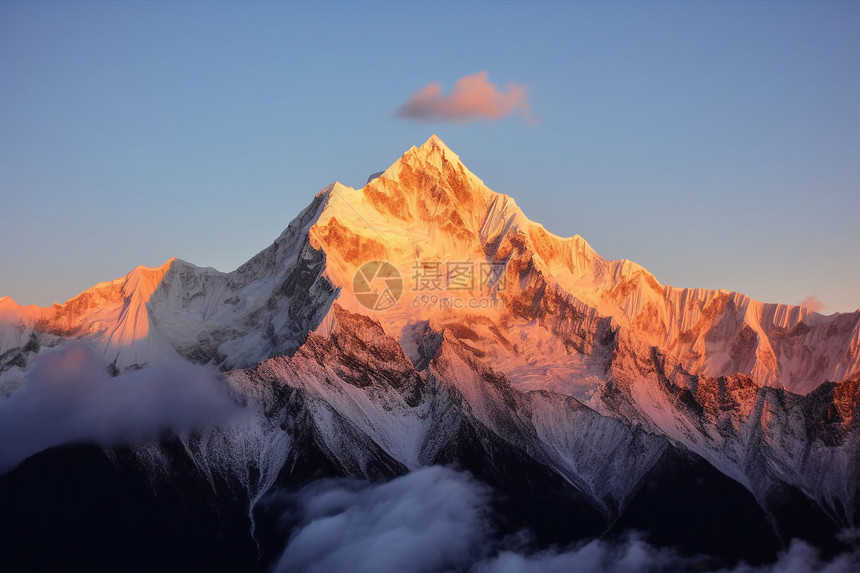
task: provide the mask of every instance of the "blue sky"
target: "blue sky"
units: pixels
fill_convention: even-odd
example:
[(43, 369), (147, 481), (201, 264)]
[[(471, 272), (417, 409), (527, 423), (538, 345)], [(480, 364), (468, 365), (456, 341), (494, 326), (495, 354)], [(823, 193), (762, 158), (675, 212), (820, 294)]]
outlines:
[[(121, 276), (138, 264), (155, 266), (174, 256), (229, 271), (269, 244), (326, 183), (336, 180), (355, 187), (436, 132), (491, 189), (513, 195), (529, 217), (561, 235), (581, 234), (602, 256), (639, 261), (667, 285), (735, 289), (762, 301), (796, 303), (815, 295), (829, 312), (860, 308), (860, 160), (860, 3), (328, 3), (31, 3), (0, 3), (0, 293), (23, 303), (47, 304), (67, 299), (95, 283)], [(395, 117), (395, 110), (430, 82), (439, 81), (447, 93), (459, 78), (483, 71), (498, 85), (525, 84), (536, 126), (516, 117), (467, 123), (421, 122)], [(311, 164), (320, 177), (275, 136), (257, 114), (264, 116)]]

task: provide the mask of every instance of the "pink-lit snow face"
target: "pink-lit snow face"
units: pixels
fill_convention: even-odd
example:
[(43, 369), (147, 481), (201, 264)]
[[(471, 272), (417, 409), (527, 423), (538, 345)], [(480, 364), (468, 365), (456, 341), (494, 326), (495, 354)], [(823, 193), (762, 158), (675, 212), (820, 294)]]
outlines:
[[(481, 352), (492, 352), (496, 366), (522, 389), (552, 388), (577, 395), (599, 378), (601, 369), (569, 351), (568, 337), (607, 318), (646, 345), (660, 347), (690, 372), (716, 376), (741, 372), (758, 382), (805, 394), (824, 380), (841, 380), (860, 369), (860, 325), (849, 315), (826, 317), (797, 306), (760, 303), (736, 292), (666, 287), (636, 262), (604, 259), (580, 236), (559, 237), (526, 217), (513, 198), (492, 191), (435, 135), (418, 148), (413, 148), (359, 190), (336, 183), (319, 193), (301, 220), (239, 273), (223, 273), (172, 260), (160, 268), (137, 268), (124, 278), (98, 285), (60, 306), (22, 309), (9, 299), (0, 299), (0, 353), (27, 345), (31, 334), (88, 338), (119, 371), (191, 354), (197, 361), (228, 357), (230, 367), (250, 367), (272, 356), (293, 352), (305, 333), (322, 326), (333, 301), (350, 311), (366, 314), (370, 308), (396, 337), (406, 324), (432, 320), (436, 328), (447, 328), (469, 320)], [(401, 275), (402, 285), (390, 284), (395, 272), (372, 278), (385, 287), (356, 286), (357, 271), (369, 261), (386, 261)], [(487, 268), (503, 266), (504, 284), (496, 289), (485, 282)], [(0, 380), (22, 381), (23, 368), (9, 367)], [(314, 287), (314, 296), (293, 301), (299, 290)], [(481, 342), (505, 339), (501, 347)], [(295, 322), (309, 309), (305, 322)], [(331, 289), (315, 289), (325, 282)], [(578, 346), (587, 352), (590, 342)]]

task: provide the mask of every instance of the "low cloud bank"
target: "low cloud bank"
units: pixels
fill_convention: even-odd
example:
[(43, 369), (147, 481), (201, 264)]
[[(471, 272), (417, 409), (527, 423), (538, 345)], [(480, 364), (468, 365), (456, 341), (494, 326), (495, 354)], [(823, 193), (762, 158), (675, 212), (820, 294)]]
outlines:
[(562, 573), (571, 572), (642, 573), (657, 571), (702, 571), (700, 559), (681, 557), (671, 550), (657, 548), (649, 545), (637, 535), (630, 535), (625, 541), (613, 543), (595, 540), (563, 552), (550, 551), (533, 554), (524, 554), (513, 551), (503, 551), (494, 557), (473, 567), (473, 573)]
[(229, 397), (226, 385), (213, 369), (183, 362), (149, 368), (112, 377), (108, 374), (103, 360), (84, 344), (71, 344), (49, 352), (38, 359), (23, 385), (8, 398), (0, 401), (0, 473), (7, 471), (32, 454), (52, 446), (79, 441), (87, 441), (107, 445), (136, 442), (155, 437), (167, 429), (180, 432), (228, 421), (242, 411)]
[(860, 571), (860, 557), (857, 553), (840, 555), (831, 560), (824, 560), (816, 549), (801, 541), (794, 540), (787, 551), (779, 555), (775, 563), (759, 566), (752, 566), (742, 563), (731, 569), (714, 569), (707, 566), (708, 559), (680, 556), (672, 550), (654, 547), (635, 535), (631, 535), (625, 542), (613, 543), (595, 540), (564, 552), (545, 552), (527, 555), (510, 551), (503, 551), (491, 559), (475, 565), (470, 569), (471, 573), (567, 573), (571, 572), (594, 573), (635, 573), (668, 572), (735, 573), (849, 573)]
[(455, 569), (475, 558), (474, 551), (480, 549), (488, 533), (483, 509), (489, 498), (489, 490), (468, 475), (437, 466), (425, 468), (383, 484), (371, 486), (354, 480), (327, 480), (313, 485), (297, 494), (301, 526), (290, 539), (275, 569), (277, 573), (297, 572), (322, 573), (434, 572)]
[(731, 569), (714, 569), (708, 559), (682, 556), (670, 549), (653, 547), (635, 533), (617, 542), (594, 540), (563, 550), (532, 552), (506, 546), (493, 539), (489, 522), (490, 490), (467, 474), (434, 465), (382, 484), (374, 485), (354, 480), (327, 480), (313, 484), (290, 497), (297, 513), (288, 516), (296, 526), (275, 568), (275, 573), (363, 573), (461, 571), (472, 573), (611, 573), (685, 572), (689, 571), (723, 573), (848, 573), (860, 570), (859, 553), (843, 554), (831, 560), (823, 560), (817, 550), (797, 540), (773, 564), (757, 567), (741, 564)]

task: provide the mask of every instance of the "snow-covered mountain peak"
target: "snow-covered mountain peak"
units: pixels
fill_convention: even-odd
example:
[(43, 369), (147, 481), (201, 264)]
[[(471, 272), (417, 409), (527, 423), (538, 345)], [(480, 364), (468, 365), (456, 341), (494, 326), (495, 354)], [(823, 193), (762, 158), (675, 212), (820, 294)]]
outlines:
[[(640, 265), (627, 259), (612, 261), (602, 258), (579, 234), (564, 239), (527, 218), (511, 197), (492, 191), (435, 135), (419, 147), (412, 147), (388, 169), (358, 190), (336, 184), (329, 189), (325, 205), (309, 232), (312, 246), (326, 253), (326, 275), (341, 291), (339, 303), (354, 312), (368, 312), (355, 299), (351, 284), (356, 272), (366, 262), (385, 259), (397, 268), (404, 279), (404, 289), (417, 284), (415, 276), (427, 268), (446, 269), (451, 265), (472, 268), (496, 264), (504, 265), (508, 290), (493, 294), (477, 285), (467, 293), (474, 298), (489, 297), (505, 303), (492, 309), (428, 310), (415, 306), (414, 292), (408, 291), (380, 317), (392, 332), (416, 320), (434, 319), (442, 328), (446, 323), (488, 319), (511, 328), (568, 319), (565, 313), (610, 319), (615, 328), (629, 329), (644, 345), (664, 348), (679, 359), (690, 372), (715, 376), (740, 373), (752, 376), (760, 385), (778, 385), (805, 393), (825, 380), (841, 379), (860, 368), (860, 358), (850, 350), (860, 329), (858, 317), (842, 319), (845, 325), (836, 329), (832, 319), (823, 320), (797, 307), (759, 303), (735, 292), (667, 287)], [(536, 362), (548, 376), (567, 376), (554, 353), (535, 353)], [(438, 297), (453, 295), (443, 288)], [(824, 339), (830, 349), (824, 357)], [(490, 347), (481, 352), (497, 352)]]
[(418, 160), (427, 162), (432, 164), (441, 170), (441, 163), (446, 160), (454, 164), (462, 164), (460, 157), (449, 148), (439, 137), (434, 134), (423, 144), (419, 147), (410, 149), (407, 155), (412, 155)]
[(174, 256), (158, 267), (136, 266), (126, 277), (123, 288), (123, 293), (127, 295), (134, 294), (146, 299), (154, 292), (164, 275), (178, 259)]
[[(629, 260), (604, 260), (580, 235), (564, 238), (529, 220), (511, 197), (492, 191), (435, 135), (419, 147), (412, 147), (380, 175), (358, 190), (335, 182), (321, 190), (273, 243), (234, 271), (226, 274), (172, 258), (159, 267), (137, 267), (122, 278), (99, 284), (63, 304), (47, 308), (19, 306), (7, 297), (0, 299), (0, 354), (26, 346), (29, 337), (87, 337), (93, 338), (118, 369), (136, 367), (176, 353), (200, 362), (213, 361), (223, 368), (252, 366), (265, 359), (294, 351), (324, 322), (334, 301), (351, 312), (373, 315), (397, 340), (405, 327), (428, 320), (438, 331), (449, 328), (467, 338), (465, 344), (492, 358), (514, 386), (536, 389), (551, 387), (568, 391), (598, 382), (607, 365), (592, 357), (602, 340), (616, 340), (609, 330), (624, 329), (638, 344), (636, 352), (658, 347), (693, 375), (749, 375), (757, 384), (779, 386), (804, 394), (826, 380), (839, 381), (860, 370), (860, 313), (824, 317), (800, 307), (760, 303), (736, 292), (666, 287), (643, 267)], [(366, 263), (386, 260), (401, 276), (398, 293), (384, 309), (370, 309), (354, 291), (356, 274)], [(490, 268), (505, 280), (486, 280)], [(7, 363), (27, 363), (12, 353)], [(9, 367), (10, 376), (20, 378), (21, 372)], [(451, 308), (454, 298), (464, 307)]]
[[(439, 187), (445, 187), (453, 199), (469, 202), (469, 193), (475, 194), (485, 201), (490, 200), (495, 193), (487, 188), (483, 181), (468, 170), (458, 155), (451, 150), (441, 139), (434, 135), (419, 147), (412, 147), (378, 177), (368, 182), (365, 194), (372, 196), (374, 192), (384, 191), (385, 185), (380, 185), (379, 180), (386, 180), (390, 183), (402, 184), (400, 192), (411, 192), (433, 191), (434, 183)], [(433, 199), (444, 199), (441, 194), (435, 193)]]

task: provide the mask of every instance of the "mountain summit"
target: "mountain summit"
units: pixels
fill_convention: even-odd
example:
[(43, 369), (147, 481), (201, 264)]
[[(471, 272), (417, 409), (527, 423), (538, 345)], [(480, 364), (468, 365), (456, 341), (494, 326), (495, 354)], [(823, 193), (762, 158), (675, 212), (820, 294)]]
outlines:
[[(238, 426), (178, 435), (178, 443), (155, 440), (104, 454), (121, 467), (156, 478), (173, 472), (210, 485), (212, 498), (200, 507), (222, 507), (224, 487), (259, 548), (266, 538), (255, 536), (260, 500), (276, 487), (306, 483), (317, 475), (387, 479), (431, 464), (457, 464), (505, 494), (506, 523), (530, 527), (545, 542), (562, 544), (627, 528), (643, 529), (670, 545), (729, 558), (764, 559), (793, 537), (835, 544), (837, 529), (857, 526), (860, 358), (860, 312), (824, 316), (798, 306), (760, 303), (733, 291), (671, 288), (630, 260), (604, 260), (581, 236), (559, 237), (527, 218), (511, 197), (491, 191), (435, 134), (358, 190), (336, 183), (322, 189), (271, 245), (228, 274), (173, 258), (158, 268), (135, 267), (126, 277), (97, 285), (65, 303), (48, 308), (24, 307), (0, 297), (0, 394), (15, 397), (43, 356), (74, 341), (92, 346), (114, 377), (181, 361), (217, 367), (250, 415)], [(24, 464), (9, 477), (25, 484), (33, 466)], [(715, 529), (732, 541), (731, 552), (712, 539)], [(66, 462), (43, 451), (48, 466)]]
[[(540, 376), (553, 381), (553, 388), (578, 396), (593, 387), (591, 374), (570, 372), (569, 362), (584, 363), (591, 359), (588, 331), (604, 319), (642, 347), (657, 347), (691, 375), (747, 375), (758, 385), (780, 387), (804, 395), (825, 381), (839, 381), (860, 370), (860, 313), (823, 316), (799, 306), (760, 303), (734, 292), (662, 286), (647, 270), (627, 260), (606, 261), (580, 237), (560, 238), (526, 217), (512, 198), (489, 190), (435, 134), (419, 147), (412, 147), (390, 167), (358, 190), (335, 183), (322, 191), (272, 246), (232, 273), (221, 273), (173, 259), (157, 269), (136, 268), (125, 278), (98, 285), (60, 306), (22, 308), (5, 299), (0, 317), (0, 356), (26, 345), (31, 336), (45, 338), (40, 347), (51, 347), (67, 336), (93, 338), (118, 370), (143, 366), (175, 353), (197, 361), (213, 360), (224, 367), (247, 366), (298, 347), (307, 331), (317, 328), (334, 302), (352, 311), (366, 312), (352, 292), (353, 277), (362, 263), (387, 260), (406, 278), (400, 300), (384, 314), (374, 315), (392, 336), (416, 320), (430, 320), (441, 330), (449, 323), (476, 322), (481, 341), (495, 340), (487, 325), (504, 325), (506, 344), (485, 347), (516, 386), (538, 389)], [(22, 378), (28, 356), (13, 352), (0, 367), (6, 385)], [(426, 308), (414, 297), (432, 295), (470, 301), (474, 308)], [(236, 326), (258, 311), (274, 336), (262, 337), (257, 329)], [(313, 288), (320, 304), (298, 308), (293, 296), (308, 297), (299, 287)], [(508, 289), (481, 283), (480, 273), (491, 269)], [(260, 311), (261, 305), (277, 306), (292, 319)], [(202, 333), (229, 330), (229, 340)], [(449, 289), (458, 267), (462, 284)], [(421, 287), (434, 277), (433, 290)], [(163, 317), (183, 315), (181, 323)]]
[[(799, 306), (760, 303), (735, 292), (664, 287), (651, 273), (633, 262), (604, 260), (581, 237), (559, 238), (525, 216), (512, 198), (492, 191), (435, 134), (419, 147), (412, 147), (390, 167), (358, 190), (335, 183), (323, 190), (271, 246), (232, 273), (222, 273), (173, 259), (157, 269), (136, 268), (125, 278), (97, 285), (62, 305), (46, 308), (20, 307), (7, 298), (0, 305), (0, 357), (0, 382), (14, 386), (22, 379), (31, 353), (9, 352), (38, 338), (40, 348), (52, 347), (69, 336), (94, 340), (117, 370), (146, 366), (174, 353), (196, 361), (213, 361), (225, 368), (253, 365), (267, 358), (295, 350), (307, 334), (321, 325), (334, 303), (355, 312), (367, 312), (352, 292), (353, 278), (361, 265), (378, 259), (390, 262), (405, 280), (398, 302), (382, 314), (373, 314), (393, 337), (415, 321), (429, 320), (442, 331), (448, 324), (473, 323), (482, 345), (516, 387), (539, 389), (539, 379), (551, 380), (553, 389), (581, 397), (595, 386), (589, 369), (573, 372), (569, 363), (583, 364), (592, 360), (590, 332), (603, 320), (642, 348), (656, 347), (691, 375), (747, 375), (759, 386), (774, 386), (805, 395), (826, 380), (839, 381), (860, 371), (860, 312), (823, 316)], [(416, 297), (433, 295), (448, 302), (429, 306)], [(500, 283), (492, 285), (478, 274), (492, 272)], [(504, 343), (498, 345), (494, 327), (503, 325)], [(444, 308), (460, 300), (470, 308)], [(264, 324), (254, 324), (249, 315), (257, 316)]]

